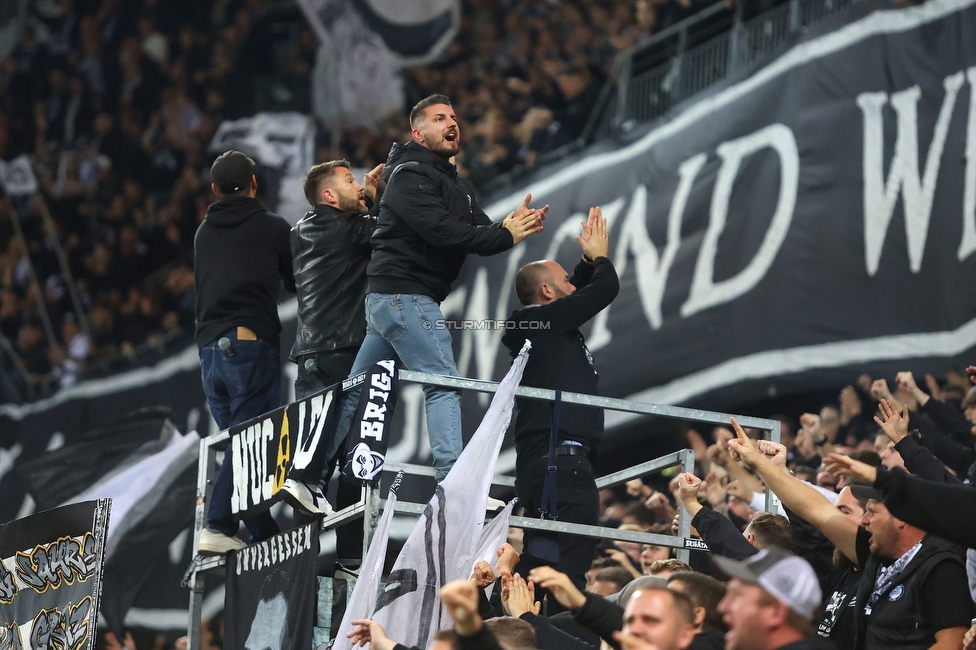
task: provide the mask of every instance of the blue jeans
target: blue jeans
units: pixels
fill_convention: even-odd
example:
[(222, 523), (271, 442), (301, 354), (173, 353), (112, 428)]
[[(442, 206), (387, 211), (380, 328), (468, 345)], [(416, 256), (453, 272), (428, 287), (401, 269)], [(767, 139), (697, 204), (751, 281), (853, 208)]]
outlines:
[[(436, 329), (433, 324), (444, 319), (439, 306), (431, 297), (413, 294), (381, 294), (371, 293), (366, 296), (366, 336), (353, 365), (350, 377), (367, 371), (375, 362), (396, 357), (409, 370), (449, 376), (459, 376), (453, 355), (451, 334), (448, 329)], [(462, 451), (463, 445), (461, 430), (460, 397), (456, 391), (439, 387), (424, 385), (428, 434), (437, 482), (443, 480)], [(359, 400), (360, 390), (356, 389), (347, 396), (332, 447), (336, 447), (347, 434)]]
[[(216, 341), (205, 346), (200, 351), (202, 381), (212, 415), (221, 431), (279, 407), (281, 391), (281, 363), (279, 350), (270, 344), (260, 340), (237, 340), (236, 328), (224, 335), (232, 340), (233, 356), (227, 356), (220, 350)], [(239, 527), (232, 514), (231, 499), (233, 488), (233, 473), (231, 455), (228, 448), (213, 488), (207, 515), (207, 528), (228, 535), (235, 535)], [(254, 541), (261, 541), (277, 534), (280, 530), (270, 513), (266, 511), (243, 520)]]

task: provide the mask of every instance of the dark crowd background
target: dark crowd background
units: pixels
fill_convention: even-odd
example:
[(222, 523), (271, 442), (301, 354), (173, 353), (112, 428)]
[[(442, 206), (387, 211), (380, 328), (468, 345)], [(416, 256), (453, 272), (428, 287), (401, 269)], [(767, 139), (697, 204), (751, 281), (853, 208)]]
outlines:
[[(81, 329), (37, 200), (28, 207), (22, 221), (27, 251), (13, 234), (11, 202), (0, 202), (0, 331), (4, 336), (2, 392), (4, 402), (33, 401), (79, 381), (79, 377), (109, 374), (167, 354), (191, 340), (195, 300), (192, 264), (193, 236), (211, 201), (207, 144), (221, 122), (268, 110), (311, 111), (309, 78), (319, 44), (292, 0), (61, 0), (38, 4), (13, 52), (0, 63), (0, 159), (29, 156), (90, 323), (90, 338)], [(576, 139), (584, 129), (617, 53), (646, 41), (651, 34), (701, 9), (689, 0), (602, 0), (583, 2), (532, 0), (473, 0), (464, 2), (460, 32), (435, 64), (405, 70), (405, 111), (385, 120), (375, 129), (344, 129), (335, 143), (330, 128), (319, 128), (315, 162), (343, 156), (355, 166), (370, 167), (385, 159), (391, 143), (409, 138), (406, 111), (420, 98), (438, 91), (452, 96), (466, 136), (460, 170), (479, 187), (511, 171), (535, 167), (540, 156)], [(26, 256), (30, 256), (57, 341), (47, 341)]]

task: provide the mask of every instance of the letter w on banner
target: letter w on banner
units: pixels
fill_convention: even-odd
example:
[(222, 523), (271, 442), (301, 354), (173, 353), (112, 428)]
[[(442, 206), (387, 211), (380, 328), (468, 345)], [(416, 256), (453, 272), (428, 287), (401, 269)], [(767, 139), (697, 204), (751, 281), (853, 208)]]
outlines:
[[(348, 607), (332, 650), (351, 648), (345, 635), (351, 628), (350, 621), (356, 618), (371, 618), (382, 625), (390, 638), (408, 646), (427, 647), (433, 633), (449, 624), (451, 620), (439, 599), (438, 592), (443, 585), (454, 580), (468, 578), (482, 548), (494, 549), (505, 540), (508, 526), (494, 525), (488, 527), (497, 538), (492, 542), (483, 538), (486, 501), (499, 451), (513, 412), (515, 391), (521, 380), (531, 345), (527, 342), (500, 385), (481, 424), (444, 481), (436, 488), (435, 493), (401, 550), (385, 588), (378, 598), (371, 617), (364, 611)], [(370, 575), (378, 568), (365, 562), (361, 575)], [(372, 558), (372, 546), (385, 543), (376, 536), (369, 551)], [(509, 507), (499, 516), (508, 516), (512, 511)]]

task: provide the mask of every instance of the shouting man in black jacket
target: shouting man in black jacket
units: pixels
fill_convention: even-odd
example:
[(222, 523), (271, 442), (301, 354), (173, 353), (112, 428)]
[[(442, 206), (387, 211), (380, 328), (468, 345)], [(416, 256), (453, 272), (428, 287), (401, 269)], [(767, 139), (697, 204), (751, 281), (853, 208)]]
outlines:
[[(376, 216), (369, 211), (368, 203), (376, 207), (383, 168), (382, 163), (365, 175), (364, 186), (357, 182), (346, 160), (334, 160), (311, 167), (304, 181), (306, 198), (313, 207), (291, 230), (291, 247), (298, 298), (298, 330), (290, 358), (299, 365), (295, 386), (296, 398), (300, 399), (340, 382), (348, 376), (366, 331), (364, 302), (367, 286), (366, 268), (371, 256), (370, 239), (376, 226)], [(291, 504), (311, 514), (329, 514), (331, 510), (324, 495), (324, 489), (338, 462), (346, 456), (344, 443), (328, 462), (322, 485), (302, 483), (294, 479), (286, 480), (282, 489)], [(353, 521), (337, 529), (337, 561), (345, 570), (357, 567), (361, 560), (363, 530), (361, 523)], [(336, 499), (338, 508), (344, 508), (360, 499), (360, 484), (340, 477)]]
[[(287, 221), (269, 212), (255, 197), (257, 187), (253, 161), (241, 152), (231, 151), (218, 157), (211, 168), (212, 188), (219, 200), (211, 205), (195, 236), (196, 341), (200, 351), (202, 378), (212, 416), (222, 431), (280, 406), (281, 373), (279, 343), (281, 326), (277, 311), (279, 277), (289, 291), (295, 291)], [(227, 452), (215, 482), (207, 515), (207, 528), (200, 536), (198, 551), (202, 554), (221, 554), (245, 546), (235, 535), (239, 527), (230, 510), (233, 485), (231, 454)], [(254, 541), (263, 541), (280, 531), (268, 511), (243, 520)]]
[[(377, 228), (371, 240), (372, 256), (367, 268), (366, 335), (350, 374), (358, 375), (380, 360), (396, 357), (409, 370), (457, 377), (451, 335), (440, 309), (468, 253), (490, 255), (506, 251), (530, 234), (541, 231), (547, 208), (529, 209), (530, 196), (502, 222), (494, 224), (475, 202), (473, 186), (459, 175), (450, 160), (459, 152), (460, 131), (450, 100), (444, 95), (433, 95), (419, 102), (410, 113), (413, 142), (392, 147), (384, 172), (388, 185), (380, 204)], [(436, 480), (443, 480), (462, 450), (460, 400), (457, 391), (425, 385), (427, 425)], [(337, 434), (328, 451), (333, 454), (347, 431), (358, 401), (358, 388), (347, 396)]]
[[(611, 303), (619, 291), (618, 278), (608, 255), (607, 226), (599, 207), (593, 207), (578, 239), (584, 254), (571, 277), (554, 261), (535, 261), (521, 268), (515, 279), (516, 294), (525, 307), (509, 316), (503, 341), (514, 358), (527, 338), (532, 346), (522, 380), (522, 385), (597, 395), (598, 376), (579, 328)], [(551, 512), (559, 521), (595, 525), (598, 519), (599, 499), (590, 461), (602, 437), (604, 426), (602, 409), (564, 403), (560, 417), (555, 463), (557, 512)], [(515, 430), (516, 460), (516, 493), (528, 516), (538, 516), (542, 503), (552, 418), (551, 404), (539, 400), (519, 399)], [(584, 589), (597, 539), (559, 534), (559, 560), (553, 564), (560, 571), (567, 574), (580, 589)], [(553, 560), (534, 550), (543, 538), (535, 531), (525, 530), (523, 543), (525, 550), (518, 570), (525, 576), (531, 567)]]

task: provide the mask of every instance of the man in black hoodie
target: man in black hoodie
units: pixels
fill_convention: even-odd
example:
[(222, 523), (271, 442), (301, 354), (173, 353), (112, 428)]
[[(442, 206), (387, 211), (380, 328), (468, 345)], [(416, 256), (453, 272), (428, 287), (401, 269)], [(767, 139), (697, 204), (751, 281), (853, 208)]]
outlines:
[[(257, 189), (253, 160), (238, 151), (229, 151), (216, 158), (211, 170), (212, 188), (218, 199), (209, 209), (195, 236), (196, 340), (200, 353), (203, 384), (213, 418), (222, 431), (280, 406), (281, 380), (279, 341), (281, 326), (277, 311), (279, 277), (289, 291), (295, 292), (289, 237), (289, 223), (268, 211), (255, 197)], [(225, 456), (213, 488), (207, 516), (207, 527), (201, 535), (198, 550), (201, 555), (220, 555), (246, 546), (236, 535), (238, 527), (231, 510), (233, 483), (231, 453)], [(280, 531), (268, 512), (243, 520), (254, 541), (265, 540)]]
[[(524, 307), (509, 316), (503, 341), (513, 358), (519, 353), (527, 338), (532, 346), (522, 380), (522, 385), (590, 394), (598, 394), (598, 375), (579, 328), (609, 305), (618, 293), (619, 285), (615, 270), (609, 258), (606, 222), (599, 207), (593, 207), (578, 239), (584, 255), (571, 276), (555, 261), (531, 262), (520, 269), (515, 281), (516, 294)], [(599, 497), (590, 462), (602, 437), (604, 426), (603, 409), (563, 403), (553, 464), (547, 459), (553, 415), (552, 404), (543, 401), (519, 398), (515, 429), (516, 459), (516, 493), (528, 516), (538, 516), (543, 507), (543, 493), (548, 465), (556, 466), (556, 513), (549, 507), (548, 514), (557, 516), (559, 521), (595, 525), (598, 519)], [(558, 536), (559, 558), (555, 563), (536, 544), (546, 538), (535, 531), (525, 530), (523, 544), (525, 550), (518, 569), (523, 576), (535, 565), (550, 563), (570, 577), (579, 589), (584, 589), (597, 539), (564, 534)]]
[[(451, 337), (440, 309), (468, 253), (492, 255), (509, 249), (530, 234), (541, 231), (547, 208), (529, 209), (530, 196), (502, 222), (494, 224), (476, 203), (474, 189), (466, 179), (460, 177), (450, 159), (459, 152), (460, 130), (449, 97), (433, 95), (419, 102), (410, 113), (413, 142), (392, 147), (385, 167), (387, 186), (381, 201), (377, 228), (371, 239), (372, 256), (367, 268), (366, 337), (353, 365), (351, 376), (364, 372), (377, 361), (397, 357), (406, 369), (442, 375), (457, 376)], [(462, 450), (460, 399), (457, 391), (425, 385), (427, 425), (436, 480), (443, 480)], [(347, 396), (341, 420), (327, 453), (333, 455), (347, 432), (359, 398), (358, 388)]]

